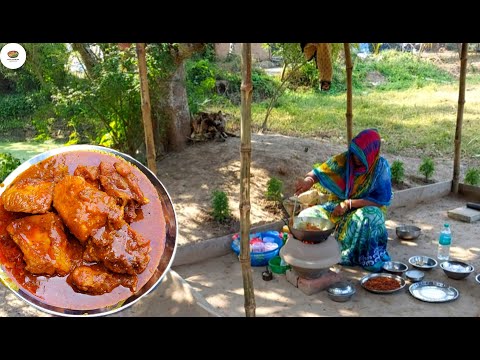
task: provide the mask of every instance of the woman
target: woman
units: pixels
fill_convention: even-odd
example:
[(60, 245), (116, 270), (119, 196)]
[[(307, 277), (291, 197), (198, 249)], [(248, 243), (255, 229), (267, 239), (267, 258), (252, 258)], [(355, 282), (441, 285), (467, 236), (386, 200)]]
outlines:
[(380, 155), (381, 138), (375, 129), (366, 129), (353, 138), (346, 152), (334, 156), (308, 173), (305, 178), (296, 184), (296, 195), (308, 190), (317, 182), (324, 188), (331, 193), (334, 200), (302, 210), (299, 216), (317, 217), (328, 218), (336, 224), (336, 238), (340, 245), (341, 255), (341, 260), (340, 264), (349, 266), (359, 265), (369, 271), (376, 272), (380, 271), (384, 262), (391, 260), (387, 250), (388, 235), (385, 224), (385, 216), (392, 197), (390, 168), (387, 160)]

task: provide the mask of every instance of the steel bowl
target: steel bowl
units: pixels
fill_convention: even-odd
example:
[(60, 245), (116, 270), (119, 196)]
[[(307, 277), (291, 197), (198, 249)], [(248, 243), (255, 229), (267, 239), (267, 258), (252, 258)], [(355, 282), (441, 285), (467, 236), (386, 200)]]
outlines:
[(417, 268), (424, 270), (429, 270), (437, 266), (438, 262), (433, 258), (426, 256), (411, 256), (408, 261), (411, 265)]
[[(290, 231), (295, 238), (301, 241), (307, 241), (315, 243), (319, 243), (324, 241), (334, 232), (335, 228), (335, 224), (329, 220), (321, 218), (313, 217), (298, 217), (293, 218), (293, 225), (288, 224)], [(323, 230), (306, 230), (305, 226), (308, 223), (313, 225)]]
[(30, 293), (15, 285), (15, 281), (11, 279), (0, 262), (0, 281), (8, 288), (19, 298), (28, 304), (40, 310), (53, 315), (68, 317), (92, 317), (109, 315), (123, 310), (132, 305), (151, 292), (159, 285), (170, 268), (173, 262), (176, 250), (178, 233), (177, 218), (171, 198), (166, 189), (156, 175), (141, 163), (132, 157), (128, 155), (112, 149), (99, 146), (89, 145), (71, 145), (50, 150), (37, 155), (26, 161), (18, 167), (4, 180), (3, 185), (0, 189), (0, 195), (15, 179), (18, 176), (33, 165), (51, 156), (72, 151), (90, 151), (94, 154), (99, 151), (118, 156), (137, 167), (145, 175), (155, 188), (158, 194), (161, 203), (165, 225), (165, 238), (158, 241), (165, 241), (163, 253), (160, 258), (159, 263), (152, 273), (150, 278), (143, 287), (126, 299), (112, 305), (102, 308), (76, 310), (65, 307), (53, 306), (45, 303)]
[(413, 282), (417, 282), (423, 280), (425, 273), (422, 271), (414, 269), (408, 271), (407, 272), (406, 270), (405, 275), (409, 280)]
[(356, 290), (354, 286), (348, 282), (338, 282), (333, 284), (327, 289), (327, 293), (330, 299), (337, 302), (345, 302), (351, 299), (351, 298), (356, 292)]
[(401, 276), (408, 270), (408, 266), (405, 264), (401, 262), (393, 261), (389, 261), (384, 263), (382, 267), (386, 272)]
[(463, 262), (459, 261), (448, 260), (441, 263), (440, 262), (440, 266), (443, 270), (446, 275), (450, 278), (458, 280), (463, 279), (470, 275), (474, 270), (473, 266)]
[(401, 225), (397, 227), (396, 228), (396, 233), (397, 237), (398, 237), (405, 240), (413, 240), (417, 238), (418, 238), (421, 233), (421, 229), (419, 227), (412, 225)]
[(476, 274), (478, 275), (475, 277), (476, 282), (480, 284), (480, 274)]

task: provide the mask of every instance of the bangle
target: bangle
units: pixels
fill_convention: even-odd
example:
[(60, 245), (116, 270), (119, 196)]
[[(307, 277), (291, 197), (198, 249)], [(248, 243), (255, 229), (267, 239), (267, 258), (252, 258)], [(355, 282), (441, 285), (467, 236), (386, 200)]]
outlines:
[(313, 183), (315, 183), (315, 179), (314, 178), (310, 176), (306, 176), (305, 179), (309, 179), (312, 180)]
[(349, 201), (349, 208), (351, 211), (352, 205), (352, 200), (351, 199), (347, 200)]

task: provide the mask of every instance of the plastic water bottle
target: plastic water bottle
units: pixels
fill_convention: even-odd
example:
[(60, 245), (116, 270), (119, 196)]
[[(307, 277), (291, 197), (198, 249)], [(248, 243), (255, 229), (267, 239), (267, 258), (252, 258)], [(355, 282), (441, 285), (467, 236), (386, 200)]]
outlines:
[(438, 249), (438, 253), (437, 258), (442, 261), (445, 261), (449, 259), (449, 255), (452, 237), (451, 235), (451, 231), (450, 227), (448, 223), (445, 223), (439, 237)]

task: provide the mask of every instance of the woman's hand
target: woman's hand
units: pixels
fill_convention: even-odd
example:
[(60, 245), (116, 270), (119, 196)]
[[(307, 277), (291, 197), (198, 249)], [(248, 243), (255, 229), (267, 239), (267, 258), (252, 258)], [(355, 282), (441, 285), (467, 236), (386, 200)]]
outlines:
[(334, 209), (332, 213), (333, 216), (343, 216), (347, 211), (349, 207), (348, 208), (348, 204), (347, 200), (340, 202)]
[(308, 176), (301, 180), (297, 181), (295, 195), (298, 195), (304, 192), (309, 190), (313, 185), (315, 182), (315, 181), (312, 177)]

